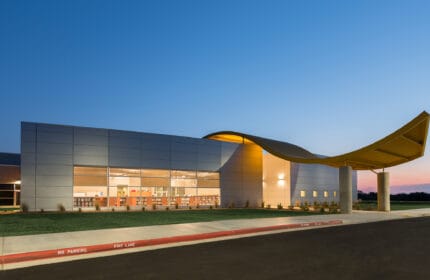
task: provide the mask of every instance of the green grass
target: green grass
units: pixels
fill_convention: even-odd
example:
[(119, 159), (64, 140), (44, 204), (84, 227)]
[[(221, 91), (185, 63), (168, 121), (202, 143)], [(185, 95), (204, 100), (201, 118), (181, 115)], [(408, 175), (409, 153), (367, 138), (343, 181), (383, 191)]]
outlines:
[(187, 223), (233, 219), (263, 218), (310, 215), (317, 215), (320, 213), (311, 212), (264, 209), (214, 209), (212, 210), (195, 210), (171, 211), (121, 212), (61, 213), (20, 213), (4, 215), (0, 215), (0, 236), (30, 235), (35, 234), (76, 231), (112, 228), (131, 227), (168, 224)]
[[(426, 208), (430, 208), (430, 202), (426, 201), (419, 201), (415, 202), (411, 201), (412, 202), (406, 201), (391, 201), (390, 205), (392, 211), (401, 210), (417, 209)], [(359, 203), (360, 206), (360, 210), (376, 210), (377, 208), (377, 202), (375, 201), (363, 201)]]

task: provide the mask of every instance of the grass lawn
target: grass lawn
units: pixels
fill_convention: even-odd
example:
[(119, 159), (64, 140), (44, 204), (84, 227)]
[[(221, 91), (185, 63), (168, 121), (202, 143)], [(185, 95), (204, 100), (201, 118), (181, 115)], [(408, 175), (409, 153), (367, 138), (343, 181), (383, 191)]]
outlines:
[[(430, 208), (430, 202), (428, 201), (419, 201), (415, 202), (411, 201), (391, 201), (390, 205), (392, 211), (401, 210), (415, 209), (426, 208)], [(377, 208), (377, 202), (375, 201), (363, 201), (359, 203), (360, 207), (360, 210), (376, 210)]]
[(19, 213), (4, 215), (0, 215), (0, 236), (10, 236), (62, 232), (88, 230), (112, 228), (129, 227), (184, 223), (188, 223), (231, 219), (264, 218), (293, 216), (308, 215), (317, 215), (321, 213), (312, 212), (294, 211), (267, 209), (215, 209), (211, 210), (192, 210), (170, 211), (123, 212), (102, 212), (80, 213), (76, 212), (70, 213)]

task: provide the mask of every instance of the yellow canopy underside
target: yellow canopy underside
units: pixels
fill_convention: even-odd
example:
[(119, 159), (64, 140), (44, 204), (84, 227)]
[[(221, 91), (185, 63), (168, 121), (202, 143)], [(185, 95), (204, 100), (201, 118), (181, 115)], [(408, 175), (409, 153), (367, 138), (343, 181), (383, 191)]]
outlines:
[(411, 161), (424, 155), (429, 123), (430, 115), (424, 111), (408, 123), (393, 133), (367, 146), (352, 152), (332, 157), (323, 157), (312, 153), (298, 146), (289, 143), (231, 131), (223, 131), (210, 134), (203, 138), (223, 141), (241, 143), (255, 143), (268, 152), (283, 159), (294, 162), (303, 163), (328, 165), (333, 167), (350, 166), (356, 170), (369, 170), (389, 167)]

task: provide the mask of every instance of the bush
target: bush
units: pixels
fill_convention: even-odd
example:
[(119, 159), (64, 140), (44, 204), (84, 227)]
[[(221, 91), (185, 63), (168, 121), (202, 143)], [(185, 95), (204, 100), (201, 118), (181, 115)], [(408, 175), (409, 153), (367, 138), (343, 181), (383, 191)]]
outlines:
[(62, 205), (61, 203), (57, 205), (57, 208), (59, 212), (65, 212), (66, 210), (63, 204)]
[(271, 209), (271, 205), (269, 203), (267, 206), (267, 209)]
[(43, 208), (41, 208), (40, 211), (40, 213), (44, 213), (45, 212)]
[(249, 200), (246, 200), (245, 204), (245, 208), (248, 208), (249, 206)]
[(175, 209), (178, 209), (179, 207), (179, 205), (176, 201), (175, 205)]
[(24, 213), (28, 213), (29, 209), (28, 205), (26, 203), (22, 203), (21, 206), (21, 211)]
[(145, 211), (145, 207), (143, 206), (141, 210), (144, 211)]
[(189, 210), (192, 210), (192, 206), (189, 206)]
[(126, 211), (130, 211), (130, 206), (128, 205), (126, 205)]
[(82, 212), (82, 208), (80, 206), (78, 209), (79, 214), (80, 213)]
[(294, 210), (294, 206), (293, 205), (289, 205), (288, 208), (290, 210)]
[(264, 200), (261, 204), (261, 208), (264, 208), (265, 207), (265, 203)]
[(115, 212), (115, 208), (112, 207), (111, 211), (114, 212)]
[(96, 211), (100, 211), (100, 206), (101, 205), (97, 204), (95, 206)]
[(283, 207), (281, 203), (280, 202), (277, 206), (277, 209), (281, 210), (282, 208), (283, 210)]
[(324, 207), (321, 207), (320, 209), (320, 213), (325, 213), (325, 211)]
[(168, 206), (164, 209), (167, 211), (169, 211), (170, 210)]
[(212, 211), (213, 207), (212, 204), (211, 206), (210, 204), (209, 209), (211, 209)]

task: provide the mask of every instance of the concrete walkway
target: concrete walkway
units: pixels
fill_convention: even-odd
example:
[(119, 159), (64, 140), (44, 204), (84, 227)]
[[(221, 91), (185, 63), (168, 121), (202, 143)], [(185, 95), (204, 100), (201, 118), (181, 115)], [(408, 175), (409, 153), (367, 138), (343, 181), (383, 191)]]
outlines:
[(119, 254), (177, 246), (257, 235), (288, 231), (309, 229), (317, 227), (342, 225), (372, 222), (413, 217), (430, 216), (430, 208), (422, 209), (385, 212), (355, 211), (351, 214), (325, 215), (252, 219), (234, 220), (153, 226), (125, 228), (84, 231), (21, 236), (1, 237), (0, 244), (0, 265), (2, 270), (51, 263)]

